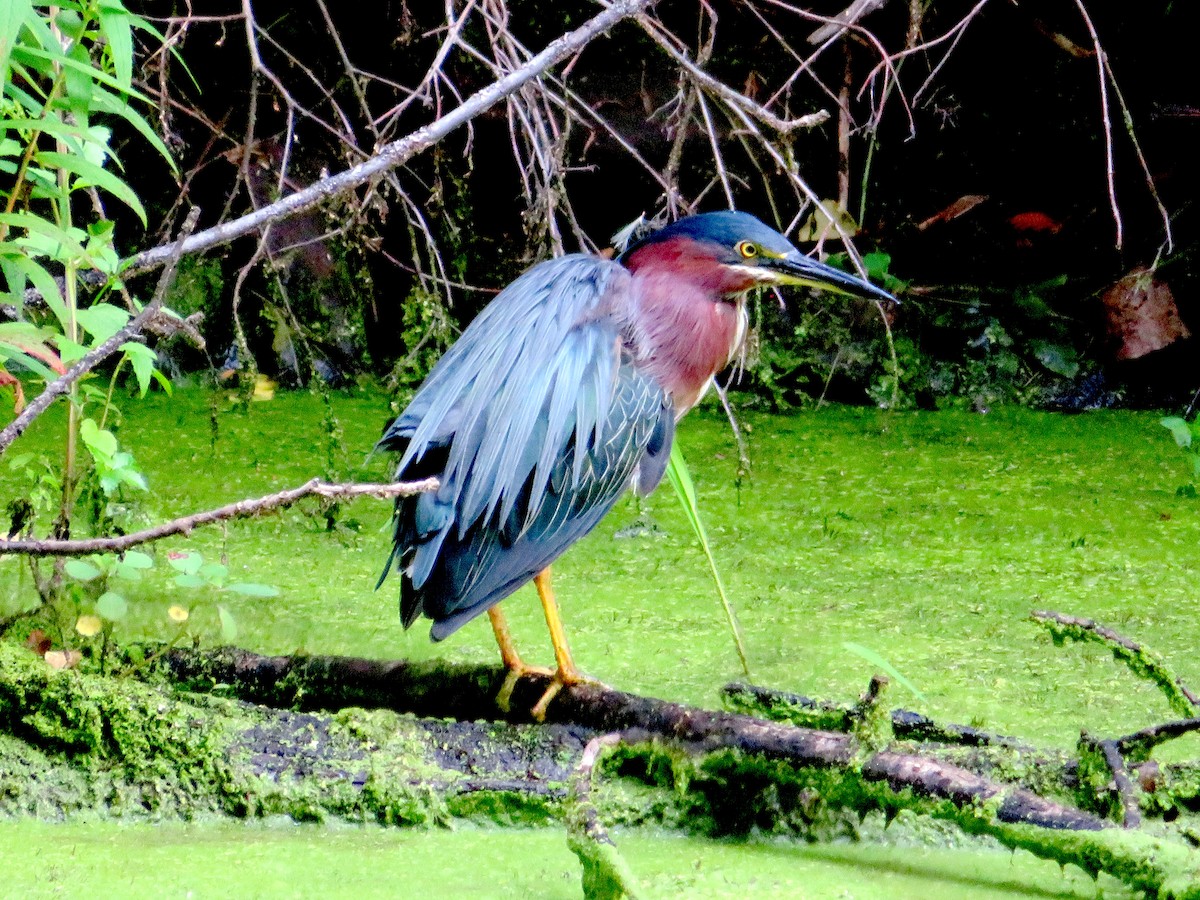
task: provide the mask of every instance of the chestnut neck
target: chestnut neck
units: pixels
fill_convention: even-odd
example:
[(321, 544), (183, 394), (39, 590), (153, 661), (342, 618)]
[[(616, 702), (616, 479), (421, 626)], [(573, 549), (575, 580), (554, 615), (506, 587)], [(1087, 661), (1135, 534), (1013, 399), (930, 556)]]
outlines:
[(733, 270), (720, 262), (721, 247), (685, 238), (675, 238), (643, 245), (621, 261), (632, 274), (632, 308), (626, 331), (637, 363), (672, 395), (678, 416), (683, 414), (703, 396), (714, 375), (728, 365), (740, 348), (745, 332), (745, 309), (741, 301), (746, 291), (756, 283), (750, 275)]

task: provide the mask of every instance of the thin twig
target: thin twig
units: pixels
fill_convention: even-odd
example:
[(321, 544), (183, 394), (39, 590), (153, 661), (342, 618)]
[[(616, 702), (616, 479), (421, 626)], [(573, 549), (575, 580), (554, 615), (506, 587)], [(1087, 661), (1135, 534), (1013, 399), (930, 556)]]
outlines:
[(309, 496), (343, 500), (366, 496), (387, 499), (410, 496), (435, 490), (440, 486), (437, 478), (431, 478), (412, 482), (380, 483), (328, 483), (316, 477), (300, 486), (254, 499), (242, 500), (214, 509), (178, 518), (141, 531), (119, 536), (69, 540), (0, 539), (0, 553), (14, 553), (35, 556), (81, 556), (97, 553), (120, 553), (136, 546), (180, 534), (188, 534), (196, 528), (230, 520), (256, 517), (289, 507)]
[(143, 325), (154, 316), (162, 305), (167, 290), (173, 280), (176, 267), (184, 251), (184, 247), (199, 218), (199, 207), (192, 207), (174, 244), (166, 248), (165, 260), (166, 267), (162, 272), (153, 299), (122, 328), (101, 344), (87, 353), (60, 377), (49, 383), (43, 392), (6, 426), (0, 432), (0, 454), (4, 453), (11, 444), (25, 431), (27, 427), (59, 397), (67, 393), (76, 382), (133, 337), (140, 333)]
[(1110, 110), (1107, 88), (1108, 78), (1106, 54), (1100, 42), (1098, 34), (1082, 0), (1076, 0), (1076, 4), (1084, 21), (1092, 41), (1097, 61), (1100, 94), (1105, 140), (1106, 177), (1110, 206), (1116, 228), (1115, 245), (1119, 251), (1123, 243), (1123, 222), (1116, 195), (1114, 151)]
[(724, 101), (727, 105), (751, 116), (782, 136), (787, 136), (798, 130), (811, 129), (825, 122), (829, 117), (828, 110), (821, 110), (793, 119), (782, 119), (764, 107), (710, 75), (693, 62), (685, 53), (674, 46), (663, 33), (661, 24), (642, 15), (639, 21), (647, 35), (700, 85)]
[[(256, 231), (267, 223), (313, 208), (329, 198), (349, 191), (404, 163), (541, 75), (549, 68), (578, 52), (591, 41), (625, 19), (643, 12), (651, 0), (615, 0), (599, 14), (580, 27), (557, 38), (525, 64), (472, 95), (452, 111), (412, 133), (385, 146), (368, 160), (313, 184), (249, 214), (198, 233), (184, 242), (183, 253), (192, 254), (223, 244)], [(138, 254), (128, 261), (127, 275), (157, 268), (168, 260), (173, 247), (158, 247)]]

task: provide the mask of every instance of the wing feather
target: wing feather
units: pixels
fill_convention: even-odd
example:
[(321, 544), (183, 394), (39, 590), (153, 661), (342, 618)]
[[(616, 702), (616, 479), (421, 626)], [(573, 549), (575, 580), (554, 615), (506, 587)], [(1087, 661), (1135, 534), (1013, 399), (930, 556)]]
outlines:
[(511, 284), (473, 322), (433, 370), (409, 406), (387, 429), (379, 446), (402, 453), (397, 478), (436, 474), (442, 482), (438, 492), (396, 502), (394, 559), (402, 570), (401, 613), (406, 626), (422, 612), (436, 621), (431, 633), (438, 640), (524, 583), (595, 526), (628, 487), (648, 447), (655, 456), (673, 432), (674, 415), (660, 385), (634, 367), (625, 348), (613, 301), (630, 288), (630, 274), (618, 263), (578, 254), (537, 265)]

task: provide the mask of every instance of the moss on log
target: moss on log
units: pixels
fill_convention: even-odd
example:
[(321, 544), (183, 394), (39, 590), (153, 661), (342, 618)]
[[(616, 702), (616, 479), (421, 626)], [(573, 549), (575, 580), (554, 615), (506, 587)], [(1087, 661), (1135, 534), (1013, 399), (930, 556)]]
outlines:
[[(468, 817), (507, 824), (556, 822), (586, 813), (572, 833), (584, 851), (608, 850), (600, 836), (604, 825), (654, 823), (711, 834), (784, 833), (818, 839), (865, 833), (903, 813), (950, 821), (964, 831), (1095, 873), (1104, 872), (1160, 897), (1200, 898), (1200, 853), (1168, 830), (1121, 829), (1101, 817), (1042, 797), (1025, 787), (985, 777), (939, 756), (939, 749), (896, 744), (874, 752), (847, 734), (796, 727), (739, 714), (701, 710), (590, 685), (573, 686), (551, 705), (547, 724), (518, 722), (543, 688), (537, 677), (521, 680), (514, 694), (512, 721), (498, 721), (494, 698), (504, 676), (501, 669), (334, 658), (263, 657), (239, 651), (169, 651), (142, 680), (52, 669), (32, 652), (0, 642), (0, 812), (40, 815), (193, 816), (208, 813), (429, 825)], [(599, 762), (584, 749), (603, 735), (610, 750)], [(584, 808), (578, 797), (581, 764), (591, 777)], [(951, 754), (1020, 749), (943, 747)], [(600, 868), (614, 885), (620, 857)]]

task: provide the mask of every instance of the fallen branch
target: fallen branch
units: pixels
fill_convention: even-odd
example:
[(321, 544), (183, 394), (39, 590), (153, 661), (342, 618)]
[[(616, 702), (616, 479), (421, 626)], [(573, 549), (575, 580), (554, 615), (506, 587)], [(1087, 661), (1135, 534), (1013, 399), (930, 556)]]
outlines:
[[(405, 661), (382, 662), (342, 657), (271, 657), (230, 649), (206, 653), (176, 648), (162, 657), (174, 679), (194, 684), (198, 679), (233, 687), (244, 700), (276, 706), (301, 702), (305, 709), (334, 709), (346, 706), (384, 707), (417, 715), (472, 719), (503, 717), (512, 722), (530, 721), (528, 712), (549, 683), (548, 676), (533, 674), (522, 677), (514, 690), (508, 715), (498, 709), (494, 699), (507, 674), (501, 668), (435, 666)], [(807, 767), (848, 769), (858, 764), (858, 743), (850, 735), (773, 723), (745, 715), (709, 711), (621, 692), (593, 682), (565, 687), (547, 711), (546, 722), (581, 726), (600, 733), (635, 732), (679, 743), (698, 753), (733, 750)], [(865, 780), (971, 808), (992, 805), (997, 823), (1026, 823), (1048, 828), (1098, 830), (1110, 825), (1087, 813), (1045, 800), (1028, 790), (1002, 785), (931, 757), (886, 751), (868, 756), (859, 770)]]
[(615, 733), (594, 737), (589, 741), (571, 778), (566, 819), (569, 846), (580, 861), (583, 871), (582, 881), (585, 898), (624, 898), (628, 900), (637, 900), (641, 892), (631, 871), (621, 856), (603, 824), (592, 796), (594, 771), (603, 752), (619, 744), (623, 736)]
[(1138, 827), (1141, 823), (1141, 815), (1137, 797), (1126, 763), (1117, 741), (1109, 740), (1096, 741), (1085, 736), (1083, 740), (1091, 743), (1095, 750), (1100, 753), (1112, 778), (1112, 784), (1121, 806), (1122, 814), (1122, 826), (1128, 829)]
[(341, 500), (367, 496), (382, 498), (397, 498), (436, 490), (439, 484), (435, 477), (413, 482), (398, 482), (387, 484), (365, 483), (330, 483), (314, 478), (300, 486), (254, 499), (241, 500), (215, 509), (189, 515), (140, 531), (124, 535), (71, 540), (67, 539), (0, 539), (0, 553), (14, 553), (32, 556), (81, 556), (96, 553), (121, 553), (136, 546), (180, 534), (190, 534), (195, 528), (229, 520), (256, 517), (290, 507), (300, 500), (310, 496)]
[[(686, 790), (695, 802), (732, 803), (749, 823), (754, 823), (752, 785), (760, 791), (771, 772), (755, 759), (774, 765), (781, 779), (805, 773), (861, 785), (861, 790), (831, 790), (829, 803), (861, 803), (858, 813), (878, 809), (890, 816), (904, 809), (953, 820), (968, 833), (990, 835), (1003, 843), (1061, 863), (1072, 863), (1092, 874), (1108, 872), (1133, 887), (1161, 897), (1200, 898), (1200, 857), (1185, 844), (1119, 828), (1089, 813), (1046, 800), (1028, 790), (992, 781), (929, 755), (888, 750), (861, 756), (859, 743), (848, 735), (786, 726), (736, 714), (713, 712), (624, 693), (594, 683), (565, 687), (546, 712), (549, 727), (569, 725), (598, 734), (620, 733), (648, 749), (647, 771), (670, 771), (680, 752), (697, 761), (676, 790)], [(256, 703), (299, 706), (309, 710), (365, 706), (468, 721), (503, 717), (494, 700), (506, 674), (500, 667), (473, 667), (434, 662), (384, 662), (338, 657), (267, 657), (232, 649), (207, 652), (173, 649), (161, 658), (168, 675), (191, 686), (218, 685)], [(523, 720), (549, 681), (544, 675), (527, 675), (519, 680), (511, 697), (509, 721)], [(787, 780), (793, 797), (811, 796)], [(665, 742), (664, 756), (654, 762), (657, 743)], [(777, 804), (787, 793), (766, 788)], [(785, 803), (778, 811), (785, 818), (793, 813)]]
[[(969, 834), (986, 836), (1094, 874), (1105, 871), (1157, 897), (1200, 898), (1200, 855), (1184, 841), (1118, 828), (1088, 813), (1046, 800), (1027, 790), (980, 777), (931, 755), (893, 750), (871, 753), (853, 738), (629, 695), (593, 684), (569, 687), (551, 704), (546, 726), (497, 721), (496, 694), (506, 675), (500, 667), (462, 666), (433, 660), (384, 662), (335, 657), (267, 657), (232, 649), (205, 652), (171, 649), (146, 666), (157, 672), (149, 683), (53, 669), (26, 648), (0, 642), (0, 733), (17, 741), (18, 752), (3, 759), (14, 768), (10, 791), (0, 793), (0, 813), (52, 808), (93, 814), (96, 796), (109, 797), (117, 813), (191, 816), (205, 810), (241, 817), (283, 815), (308, 820), (330, 817), (395, 825), (445, 823), (458, 816), (548, 823), (570, 813), (570, 775), (595, 771), (587, 742), (616, 731), (623, 737), (611, 748), (612, 764), (577, 797), (613, 819), (738, 834), (757, 827), (806, 834), (818, 820), (856, 822), (871, 811), (889, 820), (902, 810), (952, 821)], [(519, 680), (511, 708), (528, 710), (547, 684), (544, 676)], [(219, 689), (220, 696), (198, 697), (171, 689), (169, 682), (194, 690)], [(627, 777), (643, 782), (633, 793), (618, 783)], [(47, 798), (44, 784), (63, 785)], [(611, 738), (592, 745), (596, 755)], [(422, 718), (397, 715), (402, 708)]]
[(1200, 717), (1191, 718), (1153, 725), (1117, 739), (1116, 743), (1124, 755), (1137, 759), (1145, 759), (1153, 748), (1168, 741), (1200, 730)]
[(1200, 698), (1169, 670), (1164, 659), (1157, 653), (1107, 627), (1101, 625), (1093, 620), (1050, 611), (1035, 610), (1030, 613), (1030, 619), (1047, 627), (1056, 643), (1061, 645), (1067, 638), (1077, 641), (1093, 641), (1109, 648), (1115, 659), (1125, 663), (1134, 673), (1153, 682), (1162, 690), (1172, 708), (1183, 717), (1192, 716), (1200, 706)]
[[(797, 694), (736, 682), (725, 685), (721, 690), (722, 699), (731, 710), (804, 727), (815, 727), (850, 732), (856, 707), (815, 700)], [(969, 726), (939, 723), (922, 714), (903, 709), (894, 709), (890, 713), (892, 731), (898, 740), (975, 747), (998, 747), (1032, 751), (1032, 746), (1016, 738), (989, 733)]]

